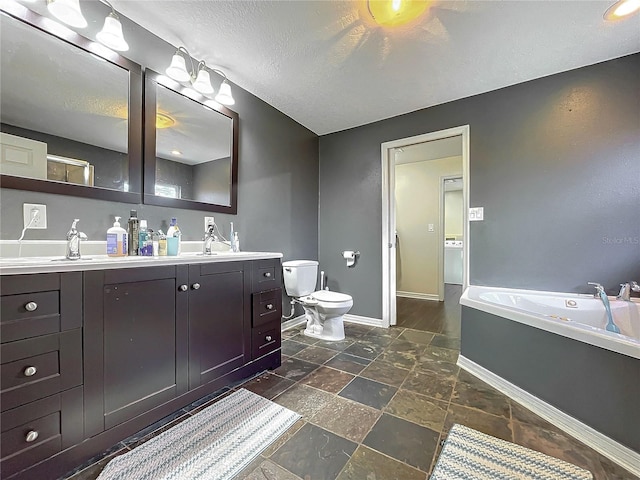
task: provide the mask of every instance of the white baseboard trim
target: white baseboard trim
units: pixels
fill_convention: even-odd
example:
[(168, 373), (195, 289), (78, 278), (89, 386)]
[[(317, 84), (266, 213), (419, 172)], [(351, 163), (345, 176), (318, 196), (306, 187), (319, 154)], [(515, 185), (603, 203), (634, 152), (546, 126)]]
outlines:
[(294, 317), (294, 318), (281, 323), (281, 331), (284, 332), (284, 331), (292, 329), (298, 326), (306, 323), (306, 320), (304, 315), (299, 315), (301, 316)]
[(361, 316), (349, 314), (344, 314), (344, 321), (354, 323), (366, 325), (379, 327), (383, 327), (383, 323), (382, 319)]
[(487, 383), (509, 397), (585, 444), (592, 448), (635, 475), (640, 477), (640, 454), (621, 444), (531, 394), (460, 354), (457, 362), (458, 366)]
[(419, 299), (434, 301), (440, 301), (439, 296), (436, 294), (417, 293), (413, 292), (397, 291), (395, 296), (401, 297)]

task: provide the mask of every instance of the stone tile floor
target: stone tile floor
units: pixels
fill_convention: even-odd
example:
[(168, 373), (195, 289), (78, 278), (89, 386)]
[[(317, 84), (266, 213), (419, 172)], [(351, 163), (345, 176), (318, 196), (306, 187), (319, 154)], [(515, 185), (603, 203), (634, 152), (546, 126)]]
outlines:
[(94, 480), (108, 460), (129, 450), (238, 388), (246, 388), (299, 413), (302, 418), (237, 476), (237, 480), (358, 480), (427, 479), (440, 452), (440, 443), (454, 423), (460, 423), (483, 432), (542, 452), (591, 470), (595, 480), (636, 478), (607, 459), (456, 366), (460, 339), (441, 334), (398, 327), (384, 329), (347, 323), (345, 341), (334, 343), (319, 341), (302, 335), (299, 329), (283, 332), (282, 366), (274, 372), (266, 372), (243, 383), (203, 399), (189, 409), (183, 409), (108, 452), (107, 456), (68, 478), (74, 480)]

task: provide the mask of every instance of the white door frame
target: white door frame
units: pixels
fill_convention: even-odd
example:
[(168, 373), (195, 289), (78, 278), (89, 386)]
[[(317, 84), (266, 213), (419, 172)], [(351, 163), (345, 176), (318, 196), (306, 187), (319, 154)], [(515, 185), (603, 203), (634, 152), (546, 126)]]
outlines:
[(469, 234), (468, 212), (469, 204), (469, 125), (462, 126), (382, 143), (381, 147), (382, 167), (382, 326), (386, 327), (396, 324), (396, 250), (395, 228), (396, 224), (395, 203), (395, 159), (392, 154), (393, 149), (456, 136), (461, 136), (462, 140), (463, 211), (463, 262), (464, 266), (463, 279), (463, 289), (467, 287), (469, 275), (469, 260), (468, 255), (470, 239)]

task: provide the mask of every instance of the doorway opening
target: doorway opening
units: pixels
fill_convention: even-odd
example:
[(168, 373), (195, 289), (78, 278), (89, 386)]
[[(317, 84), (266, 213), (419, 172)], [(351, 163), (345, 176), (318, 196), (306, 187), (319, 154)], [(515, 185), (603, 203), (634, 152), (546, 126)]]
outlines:
[(427, 309), (437, 307), (439, 302), (457, 301), (461, 292), (468, 285), (468, 189), (469, 163), (468, 146), (469, 126), (464, 126), (388, 142), (382, 144), (382, 207), (383, 326), (397, 324), (398, 304), (413, 303), (425, 305)]

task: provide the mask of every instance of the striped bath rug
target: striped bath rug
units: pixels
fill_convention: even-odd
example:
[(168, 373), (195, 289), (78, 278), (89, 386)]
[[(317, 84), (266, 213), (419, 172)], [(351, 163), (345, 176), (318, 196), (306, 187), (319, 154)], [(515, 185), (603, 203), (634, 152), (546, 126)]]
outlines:
[(462, 425), (456, 424), (450, 430), (430, 480), (593, 480), (591, 473), (572, 464), (527, 448), (482, 433)]
[(264, 449), (298, 420), (301, 416), (243, 388), (159, 435), (137, 447), (129, 453), (116, 457), (108, 463), (97, 479), (101, 480), (229, 480), (244, 468)]

